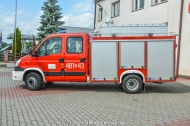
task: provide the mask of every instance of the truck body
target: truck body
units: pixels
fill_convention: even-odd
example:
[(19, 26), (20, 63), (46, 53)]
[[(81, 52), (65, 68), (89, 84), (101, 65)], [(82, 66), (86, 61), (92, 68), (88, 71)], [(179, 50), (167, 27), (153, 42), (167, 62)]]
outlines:
[(176, 40), (176, 36), (137, 36), (91, 37), (85, 33), (66, 33), (62, 34), (56, 34), (47, 36), (31, 54), (24, 57), (20, 59), (16, 62), (14, 70), (12, 73), (12, 78), (15, 80), (20, 80), (25, 81), (25, 85), (31, 90), (37, 90), (41, 88), (44, 84), (52, 82), (114, 82), (122, 85), (122, 87), (126, 92), (131, 93), (136, 93), (140, 91), (146, 82), (170, 82), (176, 80), (175, 69), (175, 60)]

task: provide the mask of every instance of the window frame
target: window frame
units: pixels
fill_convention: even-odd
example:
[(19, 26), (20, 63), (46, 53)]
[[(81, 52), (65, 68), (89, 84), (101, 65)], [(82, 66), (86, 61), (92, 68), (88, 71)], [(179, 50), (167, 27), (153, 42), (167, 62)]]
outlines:
[(144, 0), (143, 7), (140, 7), (141, 1), (141, 0), (133, 0), (132, 3), (132, 12), (144, 9), (145, 4), (145, 0)]
[(159, 2), (157, 3), (156, 4), (156, 0), (155, 0), (151, 0), (151, 6), (159, 5), (160, 4), (168, 2), (168, 0), (163, 0), (165, 1), (159, 0), (157, 0)]
[[(120, 0), (116, 1), (111, 4), (111, 16), (112, 18), (120, 16)], [(115, 15), (115, 5), (118, 4), (119, 4), (119, 14), (117, 15)]]
[[(57, 37), (53, 38), (49, 38), (44, 41), (42, 45), (38, 48), (37, 52), (38, 56), (47, 56), (53, 54), (58, 54), (62, 53), (62, 45), (63, 41), (62, 37)], [(53, 39), (59, 39), (57, 38), (61, 39), (61, 44), (60, 49), (61, 49), (59, 53), (56, 53), (46, 54), (47, 50), (47, 44), (48, 40)], [(42, 46), (45, 46), (45, 55), (39, 55), (39, 51)]]
[[(99, 8), (98, 13), (98, 22), (101, 22), (103, 17), (103, 9), (101, 8)], [(101, 14), (101, 15), (100, 16), (100, 14)]]
[[(81, 36), (73, 36), (71, 37), (71, 36), (67, 38), (66, 41), (66, 50), (67, 54), (82, 54), (83, 52), (83, 37)], [(82, 47), (81, 52), (68, 52), (68, 39), (70, 38), (81, 38), (82, 40)], [(76, 42), (76, 41), (75, 40), (75, 42)]]

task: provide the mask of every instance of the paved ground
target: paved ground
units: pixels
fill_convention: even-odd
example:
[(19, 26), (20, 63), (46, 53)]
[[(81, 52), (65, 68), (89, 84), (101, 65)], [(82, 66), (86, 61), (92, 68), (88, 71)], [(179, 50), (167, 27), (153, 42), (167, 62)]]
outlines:
[(40, 91), (30, 91), (24, 87), (24, 83), (20, 81), (13, 81), (11, 78), (11, 72), (14, 68), (0, 68), (0, 126), (4, 126), (8, 125), (13, 126), (22, 125), (20, 126), (31, 125), (56, 125), (68, 126), (71, 125), (104, 125), (143, 126), (190, 126), (190, 80), (180, 79), (174, 83), (167, 83), (163, 85), (153, 84), (148, 84), (146, 87), (146, 91), (138, 94), (127, 94), (118, 86), (111, 84), (90, 84), (82, 83), (78, 84), (74, 83), (71, 84), (61, 83), (50, 85), (47, 88)]

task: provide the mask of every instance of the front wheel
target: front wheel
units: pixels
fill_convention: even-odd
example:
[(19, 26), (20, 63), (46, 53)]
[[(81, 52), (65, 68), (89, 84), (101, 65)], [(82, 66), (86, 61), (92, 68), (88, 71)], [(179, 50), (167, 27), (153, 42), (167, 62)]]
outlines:
[(125, 92), (130, 93), (137, 93), (141, 91), (142, 89), (143, 84), (141, 78), (139, 76), (135, 75), (129, 75), (125, 77), (122, 83), (122, 87)]
[(27, 74), (25, 79), (25, 83), (26, 87), (30, 90), (39, 90), (42, 86), (42, 77), (38, 74), (34, 72), (30, 72), (32, 73)]

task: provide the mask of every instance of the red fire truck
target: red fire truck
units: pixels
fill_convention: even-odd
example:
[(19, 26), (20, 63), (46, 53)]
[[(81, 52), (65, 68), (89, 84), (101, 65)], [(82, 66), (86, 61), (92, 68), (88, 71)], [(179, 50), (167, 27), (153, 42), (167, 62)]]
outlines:
[(20, 80), (24, 81), (27, 88), (31, 90), (38, 90), (42, 88), (46, 83), (57, 82), (89, 82), (93, 83), (100, 82), (113, 82), (122, 85), (123, 90), (128, 93), (136, 93), (142, 90), (146, 82), (170, 82), (176, 80), (175, 67), (176, 36), (154, 36), (153, 34), (149, 34), (145, 36), (119, 36), (116, 34), (112, 34), (112, 36), (90, 36), (85, 33), (65, 33), (61, 34), (55, 34), (47, 36), (39, 45), (35, 50), (30, 50), (30, 54), (20, 59), (16, 62), (14, 70), (12, 73), (12, 78), (15, 80)]

